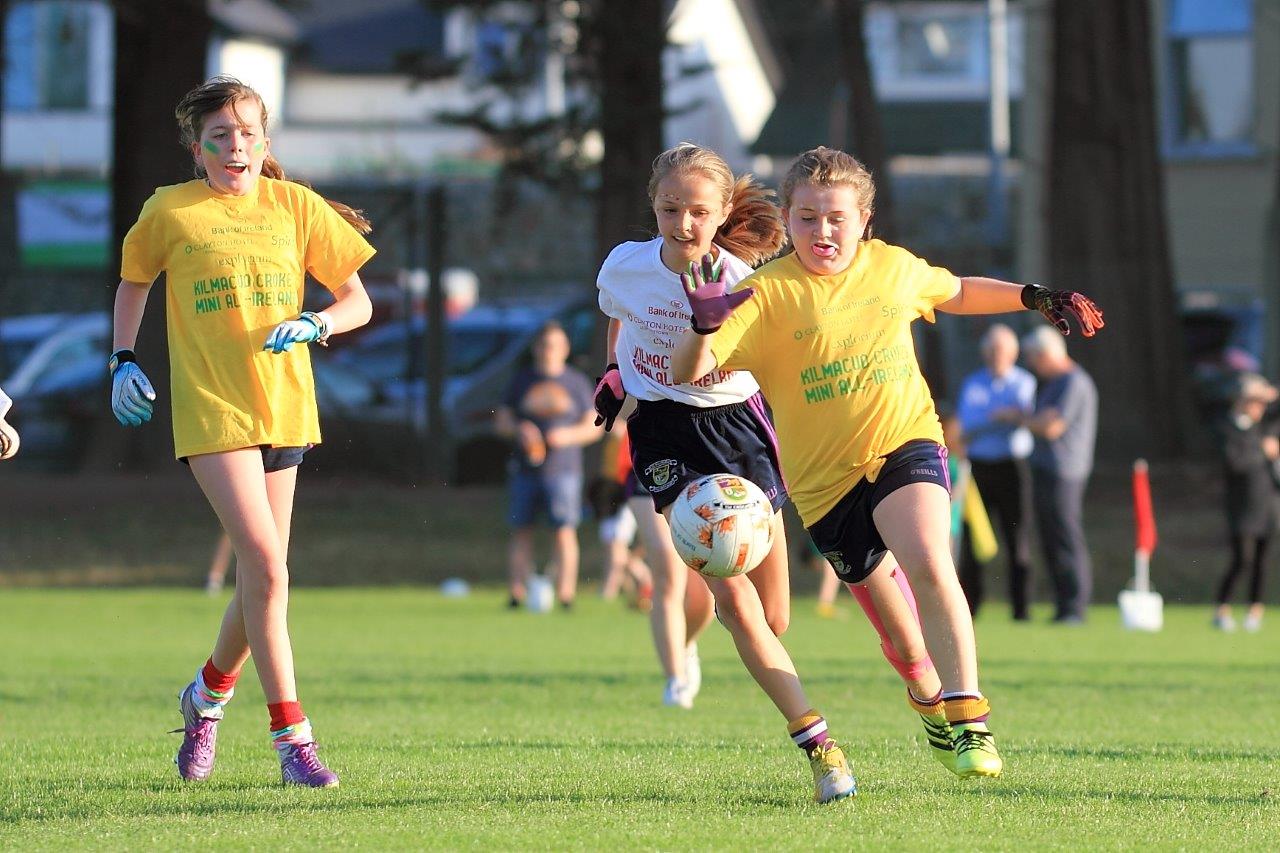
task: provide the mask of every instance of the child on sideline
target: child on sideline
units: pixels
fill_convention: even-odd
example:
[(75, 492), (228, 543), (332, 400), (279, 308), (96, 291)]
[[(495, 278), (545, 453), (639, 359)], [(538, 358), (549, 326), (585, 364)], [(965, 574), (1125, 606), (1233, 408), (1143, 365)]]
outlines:
[[(678, 273), (703, 255), (713, 258), (726, 279), (734, 282), (750, 274), (752, 265), (772, 256), (783, 243), (783, 230), (777, 206), (750, 176), (735, 177), (721, 157), (708, 149), (685, 142), (656, 158), (648, 187), (660, 235), (647, 242), (622, 243), (611, 252), (598, 277), (601, 309), (610, 317), (608, 350), (615, 358), (596, 387), (596, 409), (608, 429), (629, 392), (638, 402), (628, 422), (634, 472), (651, 497), (651, 509), (636, 508), (655, 581), (653, 634), (667, 679), (666, 703), (690, 707), (700, 673), (686, 664), (694, 628), (680, 618), (683, 586), (711, 588), (717, 614), (731, 634), (744, 665), (787, 720), (793, 741), (808, 755), (815, 780), (815, 798), (823, 803), (853, 795), (856, 786), (842, 751), (828, 734), (825, 719), (810, 705), (789, 655), (778, 638), (788, 625), (790, 603), (786, 545), (781, 516), (775, 511), (775, 545), (762, 563), (748, 575), (718, 580), (691, 574), (672, 547), (666, 515), (683, 486), (705, 474), (728, 472), (749, 478), (768, 495), (777, 511), (787, 499), (769, 412), (750, 373), (723, 370), (692, 384), (673, 379), (669, 362), (676, 338), (691, 318)], [(874, 620), (892, 662), (918, 696), (936, 693), (936, 678), (913, 618), (910, 588), (885, 571), (876, 580), (884, 620)], [(919, 640), (890, 654), (886, 623)], [(946, 723), (940, 714), (925, 719), (926, 729)], [(949, 740), (940, 749), (951, 753)]]
[(627, 491), (631, 475), (630, 448), (624, 423), (616, 426), (605, 440), (602, 452), (600, 473), (588, 488), (588, 497), (597, 518), (600, 538), (605, 554), (600, 591), (601, 599), (613, 601), (626, 584), (632, 588), (634, 605), (647, 614), (652, 605), (652, 574), (633, 544), (638, 530), (634, 513), (628, 504)]
[(889, 550), (916, 587), (922, 626), (929, 652), (939, 666), (942, 690), (922, 705), (943, 711), (952, 728), (955, 770), (961, 776), (999, 776), (1003, 765), (986, 722), (991, 708), (980, 690), (972, 622), (949, 551), (949, 503), (946, 452), (930, 392), (917, 366), (909, 324), (919, 316), (933, 321), (935, 309), (966, 315), (1036, 308), (1067, 334), (1067, 313), (1075, 317), (1088, 337), (1103, 323), (1094, 303), (1078, 294), (981, 278), (959, 278), (894, 246), (864, 238), (873, 207), (874, 187), (870, 174), (850, 154), (822, 147), (803, 153), (783, 179), (782, 201), (794, 251), (760, 269), (736, 292), (727, 291), (733, 279), (707, 255), (683, 276), (693, 316), (672, 357), (673, 381), (690, 382), (714, 372), (751, 370), (772, 405), (780, 432), (782, 459), (793, 501), (816, 544), (847, 583), (871, 583), (892, 564), (881, 558)]
[[(166, 298), (175, 455), (187, 463), (232, 543), (237, 563), (235, 592), (226, 611), (211, 656), (179, 696), (185, 736), (175, 760), (183, 780), (207, 780), (214, 766), (217, 727), (245, 661), (252, 654), (265, 697), (284, 784), (314, 787), (337, 787), (339, 777), (319, 760), (310, 723), (297, 697), (287, 618), (289, 572), (287, 558), (297, 468), (306, 450), (321, 440), (308, 349), (294, 344), (318, 342), (367, 323), (372, 309), (357, 271), (375, 252), (362, 237), (371, 227), (357, 211), (325, 200), (303, 185), (289, 180), (270, 152), (265, 105), (255, 90), (231, 77), (216, 77), (188, 92), (175, 109), (182, 143), (192, 154), (198, 179), (157, 189), (124, 240), (121, 277), (114, 308), (114, 351), (110, 359), (113, 412), (122, 425), (139, 426), (151, 419), (155, 394), (133, 350), (151, 284), (162, 270), (167, 273)], [(324, 312), (299, 312), (307, 272), (334, 293), (335, 300)]]
[(17, 453), (20, 441), (18, 432), (6, 421), (5, 417), (12, 405), (12, 401), (0, 387), (0, 460), (11, 458)]

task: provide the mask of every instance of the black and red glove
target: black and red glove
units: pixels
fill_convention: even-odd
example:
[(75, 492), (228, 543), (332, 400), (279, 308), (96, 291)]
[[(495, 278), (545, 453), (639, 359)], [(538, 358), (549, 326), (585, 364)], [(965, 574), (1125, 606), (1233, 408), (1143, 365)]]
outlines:
[(1025, 285), (1021, 293), (1021, 301), (1026, 308), (1038, 311), (1064, 335), (1070, 335), (1070, 328), (1067, 320), (1068, 316), (1074, 317), (1084, 337), (1092, 337), (1104, 324), (1102, 312), (1092, 300), (1078, 292), (1051, 290), (1039, 285)]
[(596, 426), (604, 425), (606, 431), (610, 431), (624, 403), (626, 395), (617, 363), (612, 363), (607, 366), (603, 376), (597, 379), (593, 402), (594, 408), (597, 414), (595, 421)]

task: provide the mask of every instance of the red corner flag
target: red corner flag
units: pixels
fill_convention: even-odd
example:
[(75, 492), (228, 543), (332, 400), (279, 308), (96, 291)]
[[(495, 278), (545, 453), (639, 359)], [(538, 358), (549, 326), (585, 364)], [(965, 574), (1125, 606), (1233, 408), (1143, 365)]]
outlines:
[(1133, 465), (1133, 488), (1136, 535), (1136, 550), (1149, 556), (1153, 552), (1157, 542), (1157, 532), (1151, 496), (1147, 461), (1138, 458)]

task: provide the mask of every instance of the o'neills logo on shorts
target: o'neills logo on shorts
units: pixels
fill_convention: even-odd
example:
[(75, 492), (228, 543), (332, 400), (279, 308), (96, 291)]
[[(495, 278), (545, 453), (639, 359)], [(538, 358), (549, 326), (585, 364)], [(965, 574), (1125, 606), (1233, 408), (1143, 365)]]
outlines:
[(649, 487), (651, 491), (662, 491), (673, 484), (673, 476), (678, 467), (678, 461), (674, 459), (667, 459), (654, 462), (644, 469), (644, 473), (651, 483)]
[(910, 475), (915, 476), (926, 476), (935, 478), (939, 476), (937, 470), (917, 468), (910, 471)]

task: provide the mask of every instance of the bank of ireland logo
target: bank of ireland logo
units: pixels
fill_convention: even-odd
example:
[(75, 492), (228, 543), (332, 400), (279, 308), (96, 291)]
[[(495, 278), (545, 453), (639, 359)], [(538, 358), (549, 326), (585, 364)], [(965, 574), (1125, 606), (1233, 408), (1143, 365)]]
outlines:
[(724, 478), (717, 481), (717, 485), (724, 497), (733, 502), (742, 502), (746, 501), (748, 497), (748, 493), (745, 487), (739, 479), (735, 478)]
[(837, 574), (842, 575), (847, 574), (847, 567), (843, 561), (843, 557), (842, 552), (838, 551), (823, 552), (823, 557), (830, 563)]
[(678, 466), (678, 461), (674, 459), (663, 459), (655, 462), (646, 467), (644, 472), (651, 482), (653, 491), (660, 491), (672, 485), (674, 475)]

